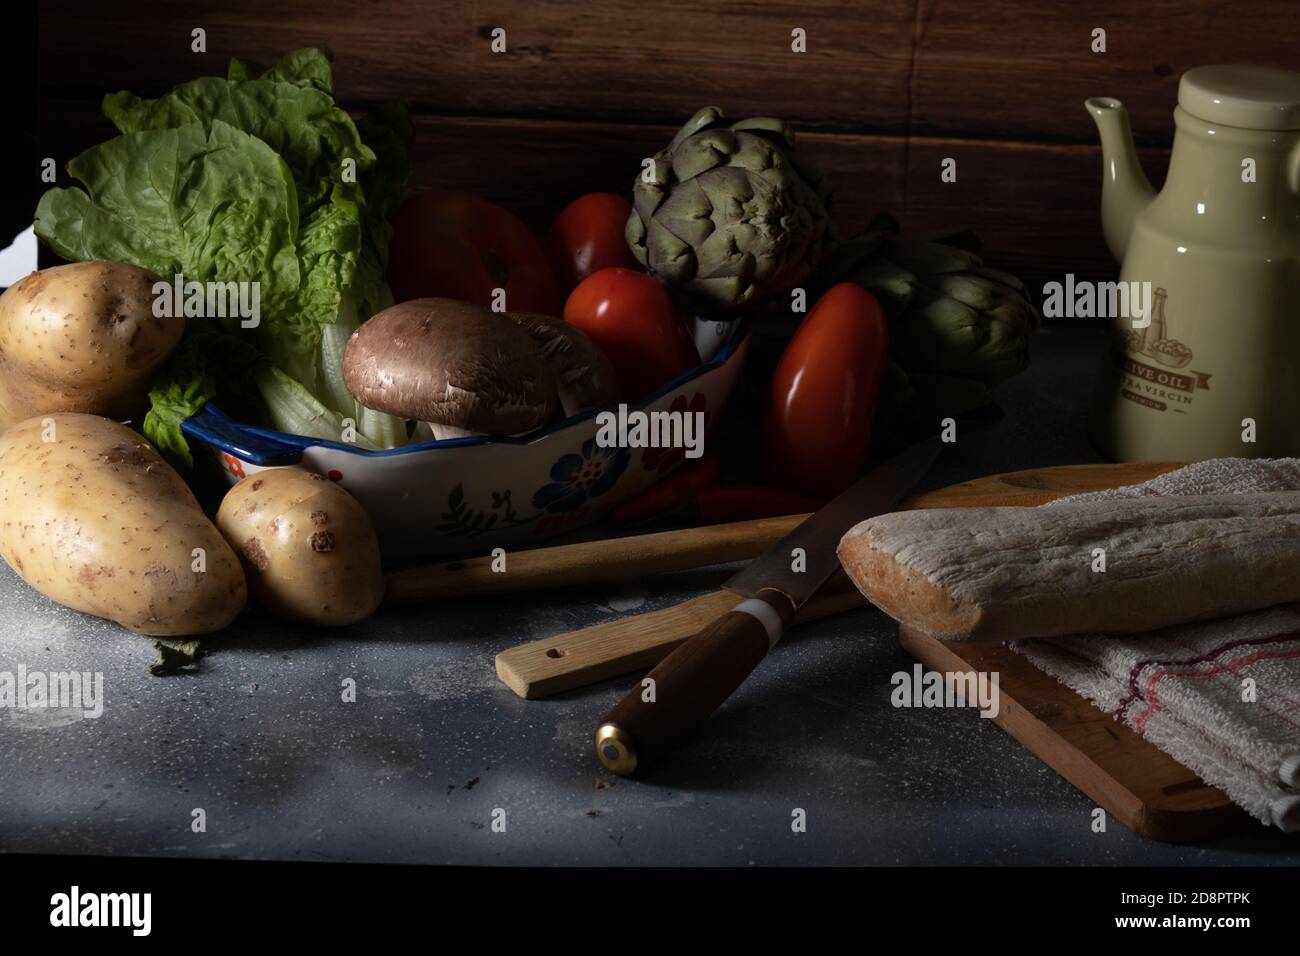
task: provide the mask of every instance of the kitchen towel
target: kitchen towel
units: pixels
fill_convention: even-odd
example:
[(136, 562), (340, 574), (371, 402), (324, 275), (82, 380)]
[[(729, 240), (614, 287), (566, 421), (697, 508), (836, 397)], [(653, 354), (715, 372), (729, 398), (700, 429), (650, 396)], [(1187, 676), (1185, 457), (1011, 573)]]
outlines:
[[(1260, 820), (1288, 832), (1300, 832), (1300, 603), (1209, 621), (1179, 625), (1145, 635), (1087, 635), (1013, 642), (1011, 646), (1034, 664), (1139, 733)], [(1259, 460), (1219, 459), (1189, 465), (1140, 484), (1059, 499), (1043, 507), (1065, 502), (1154, 496), (1300, 490), (1300, 459)]]

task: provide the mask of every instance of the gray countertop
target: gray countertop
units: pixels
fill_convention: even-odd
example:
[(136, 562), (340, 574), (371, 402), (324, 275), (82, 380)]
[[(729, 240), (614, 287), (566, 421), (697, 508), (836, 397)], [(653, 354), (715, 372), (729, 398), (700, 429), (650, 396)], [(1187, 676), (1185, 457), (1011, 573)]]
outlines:
[[(912, 666), (884, 616), (870, 608), (808, 625), (790, 635), (721, 711), (648, 782), (619, 779), (598, 768), (589, 741), (599, 719), (632, 681), (619, 679), (548, 700), (523, 702), (495, 679), (493, 656), (515, 643), (678, 601), (721, 583), (727, 572), (715, 569), (603, 587), (405, 610), (333, 633), (294, 627), (254, 610), (243, 617), (197, 674), (155, 678), (144, 671), (153, 656), (149, 640), (50, 603), (0, 565), (0, 670), (103, 671), (106, 703), (101, 717), (24, 710), (0, 714), (0, 850), (22, 852), (483, 864), (1300, 864), (1300, 842), (1266, 829), (1200, 846), (1171, 847), (1140, 838), (1115, 822), (1102, 834), (1091, 831), (1091, 802), (993, 724), (969, 710), (898, 710), (889, 705), (890, 675)], [(1040, 335), (1032, 369), (999, 392), (1008, 416), (995, 430), (967, 441), (929, 477), (926, 488), (1016, 468), (1101, 460), (1083, 434), (1086, 399), (1101, 338), (1095, 331), (1059, 329)], [(344, 679), (356, 679), (356, 702), (342, 702)], [(806, 812), (806, 832), (791, 831), (796, 808)], [(190, 828), (195, 808), (205, 811), (205, 833)]]

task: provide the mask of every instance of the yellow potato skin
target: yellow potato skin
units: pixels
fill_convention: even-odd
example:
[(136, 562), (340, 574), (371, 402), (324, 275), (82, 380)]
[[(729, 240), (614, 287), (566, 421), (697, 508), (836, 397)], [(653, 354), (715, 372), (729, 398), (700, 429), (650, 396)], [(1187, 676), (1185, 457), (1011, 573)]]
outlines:
[(31, 416), (64, 411), (87, 412), (121, 420), (136, 418), (145, 410), (149, 376), (175, 348), (184, 331), (184, 318), (153, 316), (153, 284), (161, 280), (149, 271), (119, 262), (89, 261), (50, 268), (29, 274), (0, 296), (0, 432)]
[[(156, 637), (211, 633), (227, 626), (246, 604), (247, 592), (240, 561), (215, 526), (207, 519), (187, 485), (144, 439), (121, 424), (89, 414), (61, 413), (24, 420), (0, 436), (0, 555), (26, 582), (59, 604), (114, 621), (133, 631)], [(197, 548), (203, 549), (204, 570), (194, 571)]]
[(342, 488), (318, 474), (295, 468), (275, 468), (248, 475), (228, 492), (218, 511), (217, 524), (242, 558), (252, 595), (274, 613), (292, 620), (327, 626), (341, 626), (359, 621), (373, 614), (383, 596), (384, 586), (379, 545), (371, 521), (359, 503)]

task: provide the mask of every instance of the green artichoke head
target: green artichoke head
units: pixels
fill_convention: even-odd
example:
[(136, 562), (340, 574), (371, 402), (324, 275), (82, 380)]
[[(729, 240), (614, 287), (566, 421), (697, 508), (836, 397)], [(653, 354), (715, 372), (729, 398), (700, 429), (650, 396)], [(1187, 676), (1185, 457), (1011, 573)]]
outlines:
[(815, 295), (836, 282), (851, 281), (863, 286), (880, 300), (889, 319), (891, 373), (882, 386), (881, 413), (908, 427), (935, 427), (943, 417), (958, 417), (993, 403), (992, 388), (1027, 367), (1031, 337), (1040, 324), (1039, 314), (1022, 283), (1013, 276), (985, 267), (977, 252), (978, 240), (968, 233), (933, 242), (893, 235), (896, 225), (840, 243), (829, 255), (813, 284)]
[(792, 290), (810, 276), (833, 234), (827, 210), (831, 194), (822, 176), (796, 156), (794, 132), (779, 119), (762, 117), (729, 123), (716, 106), (698, 110), (636, 180), (626, 237), (632, 253), (653, 276), (709, 312), (741, 312)]

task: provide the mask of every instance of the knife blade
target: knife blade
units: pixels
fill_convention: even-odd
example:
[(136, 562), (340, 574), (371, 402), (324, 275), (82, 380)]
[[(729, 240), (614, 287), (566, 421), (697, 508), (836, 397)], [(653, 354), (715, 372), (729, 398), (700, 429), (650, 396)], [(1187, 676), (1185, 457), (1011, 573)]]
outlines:
[[(828, 503), (723, 584), (728, 589), (752, 598), (765, 588), (780, 591), (798, 610), (840, 566), (836, 551), (839, 540), (857, 522), (893, 509), (929, 469), (941, 450), (941, 443), (936, 436), (913, 446), (886, 461)], [(795, 549), (801, 550), (796, 562)]]
[(918, 444), (889, 459), (823, 507), (725, 583), (726, 588), (747, 599), (685, 641), (662, 661), (610, 711), (595, 733), (595, 747), (599, 761), (615, 774), (630, 775), (647, 767), (727, 699), (778, 641), (798, 610), (839, 567), (836, 546), (845, 532), (859, 521), (892, 510), (929, 469), (943, 448), (936, 436)]

